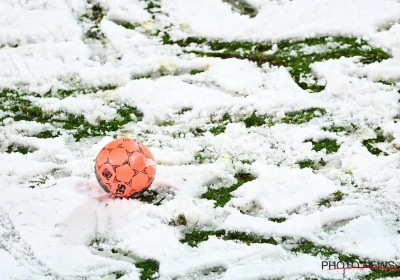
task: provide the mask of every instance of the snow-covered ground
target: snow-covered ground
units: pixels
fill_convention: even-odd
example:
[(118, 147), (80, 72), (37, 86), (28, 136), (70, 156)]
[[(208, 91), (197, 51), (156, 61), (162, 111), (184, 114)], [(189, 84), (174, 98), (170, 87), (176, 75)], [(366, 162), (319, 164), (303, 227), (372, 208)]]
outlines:
[[(153, 279), (302, 279), (306, 277), (343, 279), (343, 271), (321, 270), (321, 262), (327, 256), (294, 249), (306, 239), (317, 248), (329, 248), (341, 255), (355, 255), (360, 259), (400, 262), (400, 129), (399, 116), (400, 60), (400, 2), (395, 0), (248, 0), (259, 12), (252, 18), (232, 10), (232, 6), (220, 0), (161, 0), (152, 11), (147, 0), (103, 0), (90, 4), (83, 0), (1, 0), (0, 5), (0, 89), (17, 89), (30, 104), (49, 114), (61, 111), (72, 116), (83, 116), (86, 123), (96, 126), (100, 120), (112, 121), (124, 106), (134, 107), (143, 113), (143, 119), (131, 120), (105, 136), (74, 138), (72, 130), (49, 121), (14, 120), (10, 104), (23, 111), (24, 104), (3, 96), (0, 111), (0, 279), (147, 279), (138, 262), (152, 260), (160, 265)], [(309, 92), (298, 86), (290, 74), (290, 68), (266, 63), (260, 66), (251, 60), (236, 58), (225, 59), (184, 52), (181, 46), (161, 43), (162, 34), (167, 31), (173, 41), (191, 36), (223, 41), (278, 42), (282, 40), (341, 36), (359, 38), (368, 43), (364, 48), (381, 47), (391, 58), (362, 65), (357, 57), (344, 57), (311, 63), (312, 76), (327, 87), (319, 92)], [(136, 137), (149, 147), (157, 162), (156, 178), (150, 190), (158, 195), (153, 202), (109, 198), (97, 183), (94, 173), (94, 159), (101, 148), (115, 137)], [(193, 247), (180, 240), (195, 230), (239, 232), (276, 240), (276, 243), (247, 243), (230, 238), (225, 239), (211, 234), (207, 240)], [(232, 192), (232, 198), (222, 207), (214, 207), (214, 201), (202, 196), (209, 189), (231, 186), (237, 182), (234, 175), (245, 171), (255, 177)], [(295, 124), (282, 121), (289, 112), (297, 112), (319, 107), (325, 110), (309, 121)], [(275, 125), (247, 126), (243, 119), (254, 112), (270, 116)], [(316, 54), (341, 45), (306, 46), (290, 55)], [(332, 138), (341, 147), (335, 152), (313, 148), (313, 143)], [(378, 136), (385, 137), (376, 147), (383, 153), (372, 154), (362, 142)], [(315, 169), (299, 167), (299, 162), (310, 160), (318, 163), (322, 159), (324, 164)], [(346, 271), (346, 277), (353, 278), (372, 273), (369, 269)], [(87, 89), (62, 98), (56, 94), (57, 89)], [(356, 127), (347, 134), (323, 128), (350, 126)], [(42, 138), (34, 136), (49, 130), (58, 131), (58, 137)], [(210, 118), (220, 119), (226, 113), (235, 119), (228, 123), (214, 122)], [(216, 123), (223, 125), (225, 130), (219, 134), (208, 131)], [(10, 152), (10, 146), (30, 148), (29, 153)], [(93, 4), (102, 6), (104, 16), (93, 15)], [(337, 253), (328, 255), (331, 261), (339, 260)], [(129, 23), (134, 29), (125, 28), (122, 23)], [(97, 36), (87, 35), (94, 28)], [(206, 130), (200, 133), (193, 133), (197, 128)]]

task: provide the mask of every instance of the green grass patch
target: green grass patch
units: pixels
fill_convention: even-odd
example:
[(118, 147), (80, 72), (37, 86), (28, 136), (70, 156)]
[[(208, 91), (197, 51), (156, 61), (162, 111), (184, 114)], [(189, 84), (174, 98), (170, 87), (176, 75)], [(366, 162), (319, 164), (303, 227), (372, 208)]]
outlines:
[(38, 178), (34, 180), (31, 180), (28, 182), (32, 184), (29, 186), (31, 189), (35, 189), (34, 188), (44, 184), (46, 183), (46, 181), (50, 178), (46, 175), (39, 175), (39, 177)]
[(19, 47), (19, 44), (10, 44), (6, 43), (8, 44), (2, 44), (1, 43), (0, 48), (7, 48), (5, 47), (11, 48), (15, 48)]
[(311, 141), (313, 145), (313, 147), (312, 149), (318, 152), (324, 149), (326, 149), (326, 153), (328, 154), (337, 152), (340, 147), (341, 146), (337, 144), (336, 140), (332, 139), (324, 139), (317, 142), (315, 142)]
[(344, 198), (344, 194), (340, 191), (335, 191), (337, 192), (332, 193), (328, 198), (321, 201), (320, 201), (318, 205), (321, 206), (330, 207), (332, 202), (335, 202), (340, 201)]
[(226, 126), (224, 125), (221, 125), (214, 127), (209, 130), (214, 136), (215, 134), (215, 136), (225, 132), (226, 128)]
[(212, 116), (210, 118), (210, 123), (217, 124), (219, 124), (218, 125), (211, 128), (208, 130), (214, 135), (218, 135), (225, 132), (226, 128), (226, 124), (234, 122), (232, 120), (231, 114), (230, 116), (229, 113), (225, 113), (222, 117), (218, 119)]
[(206, 131), (205, 129), (200, 128), (196, 128), (194, 129), (190, 129), (190, 132), (196, 137), (204, 136), (204, 135)]
[(33, 137), (44, 139), (53, 138), (55, 138), (61, 135), (60, 132), (56, 131), (52, 131), (48, 130), (49, 131), (44, 131), (37, 134), (33, 135)]
[(118, 271), (113, 273), (115, 277), (115, 279), (118, 279), (124, 276), (125, 274), (125, 273), (121, 271)]
[(86, 12), (82, 17), (86, 18), (95, 23), (100, 23), (103, 18), (104, 18), (105, 14), (104, 10), (100, 4), (99, 3), (95, 3), (90, 9), (89, 8)]
[(284, 217), (280, 218), (270, 218), (269, 220), (273, 222), (280, 223), (287, 221), (286, 220), (286, 218), (282, 218)]
[(356, 131), (358, 127), (354, 124), (351, 124), (347, 126), (336, 126), (326, 127), (322, 128), (322, 130), (331, 132), (335, 133), (348, 135), (355, 132)]
[(243, 121), (245, 124), (247, 128), (255, 126), (255, 127), (262, 126), (266, 124), (265, 119), (268, 117), (265, 115), (257, 115), (255, 111), (250, 115), (251, 116), (246, 117)]
[[(66, 130), (72, 132), (75, 139), (78, 141), (83, 138), (98, 136), (104, 136), (109, 132), (116, 131), (122, 126), (130, 122), (141, 119), (143, 115), (140, 111), (133, 107), (128, 106), (124, 106), (117, 109), (117, 117), (114, 119), (109, 121), (101, 120), (95, 125), (88, 123), (82, 115), (76, 115), (64, 112), (46, 112), (41, 108), (33, 104), (27, 99), (27, 95), (21, 94), (13, 90), (6, 89), (0, 92), (0, 111), (4, 112), (0, 119), (1, 121), (7, 118), (12, 118), (16, 121), (35, 121), (39, 123), (50, 123), (60, 126)], [(50, 131), (45, 131), (34, 136), (41, 138), (49, 138), (59, 136), (58, 131), (55, 135)], [(108, 89), (112, 87), (108, 86), (101, 89)]]
[(20, 120), (29, 121), (35, 121), (41, 123), (46, 123), (50, 121), (52, 117), (50, 114), (44, 111), (39, 107), (32, 104), (32, 102), (26, 99), (26, 95), (21, 94), (14, 90), (10, 89), (3, 89), (0, 93), (0, 111), (3, 111), (5, 113), (0, 117), (0, 121), (1, 121), (7, 118), (12, 118), (16, 121), (22, 121)]
[(58, 89), (53, 96), (49, 93), (53, 90), (51, 90), (44, 96), (49, 96), (56, 97), (62, 99), (67, 98), (65, 97), (75, 96), (79, 94), (84, 94), (95, 93), (101, 91), (113, 90), (119, 87), (117, 86), (119, 85), (109, 84), (109, 85), (105, 85), (97, 87), (84, 87), (68, 89)]
[(146, 79), (150, 79), (152, 76), (149, 74), (144, 74), (140, 75), (133, 77), (134, 80)]
[(385, 142), (385, 137), (381, 135), (378, 135), (377, 137), (373, 139), (363, 140), (362, 143), (368, 150), (371, 154), (376, 155), (380, 155), (382, 152), (385, 156), (387, 154), (378, 148), (374, 147), (374, 144), (378, 143), (382, 143)]
[(131, 23), (127, 21), (117, 20), (113, 20), (114, 23), (125, 28), (130, 30), (134, 30), (138, 25), (134, 25)]
[(176, 226), (182, 225), (185, 226), (187, 225), (187, 221), (185, 215), (182, 213), (180, 213), (175, 220), (171, 221), (169, 224), (169, 225)]
[(309, 108), (311, 109), (299, 110), (301, 111), (296, 111), (285, 113), (285, 117), (282, 121), (283, 123), (290, 124), (299, 124), (307, 122), (314, 118), (324, 116), (322, 115), (326, 114), (326, 110), (322, 108)]
[(194, 75), (199, 74), (204, 72), (204, 70), (194, 69), (190, 71), (190, 75)]
[(155, 190), (151, 190), (147, 189), (147, 190), (138, 196), (137, 199), (138, 199), (142, 202), (155, 205), (156, 206), (162, 205), (161, 204), (161, 202), (165, 199), (167, 195), (164, 195), (164, 197), (160, 198), (160, 194), (159, 192)]
[(185, 243), (192, 247), (197, 247), (199, 243), (209, 240), (209, 236), (215, 236), (224, 240), (235, 240), (240, 241), (248, 245), (257, 243), (260, 244), (260, 243), (277, 245), (278, 243), (272, 238), (267, 239), (261, 236), (254, 234), (250, 233), (250, 234), (242, 232), (220, 230), (214, 231), (198, 230), (194, 230), (191, 232), (186, 234), (184, 238), (179, 241)]
[(301, 169), (307, 168), (311, 168), (313, 171), (317, 170), (322, 167), (326, 165), (325, 161), (322, 159), (321, 159), (318, 161), (308, 159), (306, 160), (298, 161), (297, 163)]
[(141, 270), (140, 280), (149, 280), (158, 279), (159, 277), (154, 275), (157, 273), (158, 275), (159, 269), (159, 264), (157, 261), (148, 259), (149, 260), (143, 260), (136, 263), (135, 262), (135, 266)]
[(300, 253), (307, 254), (314, 256), (318, 256), (319, 255), (328, 258), (333, 255), (338, 255), (339, 261), (352, 263), (357, 261), (361, 263), (366, 261), (355, 255), (351, 254), (350, 255), (342, 254), (338, 252), (332, 248), (326, 246), (322, 246), (316, 245), (312, 242), (304, 239), (298, 244), (299, 245), (291, 250), (291, 251), (296, 253)]
[[(373, 262), (367, 259), (364, 259), (356, 255), (352, 254), (343, 254), (329, 247), (317, 245), (310, 241), (306, 240), (302, 240), (297, 247), (291, 250), (291, 252), (308, 254), (313, 256), (317, 256), (319, 255), (327, 259), (333, 255), (337, 255), (339, 260), (340, 261), (346, 263), (353, 263), (357, 262), (361, 266), (373, 266), (375, 261)], [(370, 280), (374, 279), (378, 279), (386, 277), (396, 277), (400, 276), (400, 270), (395, 270), (371, 269), (371, 272), (361, 278)]]
[(105, 12), (103, 8), (99, 3), (95, 3), (95, 4), (91, 6), (92, 7), (88, 9), (85, 14), (80, 17), (80, 21), (84, 21), (91, 24), (92, 26), (86, 31), (85, 36), (87, 38), (96, 40), (100, 40), (105, 38), (105, 36), (101, 31), (99, 27), (100, 22), (101, 22), (105, 15)]
[[(400, 270), (391, 270), (375, 269), (371, 269), (372, 272), (364, 276), (364, 278), (365, 280), (382, 279), (389, 277), (400, 277)], [(400, 268), (400, 266), (396, 266), (396, 268)]]
[(117, 110), (118, 116), (114, 119), (110, 121), (101, 120), (97, 125), (93, 125), (89, 123), (85, 120), (83, 116), (78, 116), (71, 114), (68, 115), (68, 118), (65, 122), (63, 126), (64, 129), (74, 131), (73, 136), (78, 141), (83, 138), (98, 136), (106, 136), (107, 132), (116, 131), (122, 126), (135, 120), (131, 117), (133, 115), (139, 118), (143, 117), (143, 114), (135, 108), (130, 106), (126, 106)]
[(175, 124), (176, 123), (172, 120), (168, 120), (170, 121), (164, 121), (159, 123), (158, 125), (161, 126), (171, 126)]
[(307, 168), (316, 169), (315, 162), (315, 161), (308, 159), (309, 160), (304, 160), (297, 162), (297, 163), (301, 169)]
[(211, 151), (206, 147), (201, 150), (195, 153), (197, 154), (194, 155), (194, 159), (198, 164), (209, 163), (210, 163), (214, 161), (213, 152)]
[(253, 180), (256, 179), (252, 174), (244, 172), (239, 172), (235, 174), (235, 177), (237, 181), (238, 182), (229, 187), (224, 187), (217, 189), (208, 188), (207, 192), (202, 195), (201, 198), (203, 198), (216, 201), (215, 202), (214, 207), (222, 207), (226, 205), (232, 197), (231, 192), (235, 191), (237, 189), (245, 183)]
[(221, 0), (231, 5), (233, 9), (233, 11), (238, 12), (238, 13), (243, 15), (247, 15), (251, 18), (252, 18), (256, 16), (258, 12), (257, 12), (256, 8), (251, 5), (246, 1), (242, 0)]
[(15, 144), (11, 144), (13, 145), (8, 146), (6, 151), (7, 153), (11, 153), (18, 152), (16, 153), (26, 154), (31, 153), (35, 151), (36, 150), (31, 147), (27, 146), (23, 146)]
[(190, 107), (185, 107), (181, 109), (176, 113), (179, 115), (181, 115), (185, 113), (186, 112), (188, 112), (192, 110), (192, 108)]
[(154, 20), (155, 19), (157, 14), (160, 13), (161, 5), (160, 1), (158, 0), (146, 0), (144, 1), (148, 3), (146, 8), (144, 9), (152, 15), (152, 19)]
[(328, 37), (315, 38), (293, 41), (284, 41), (278, 42), (276, 51), (272, 51), (273, 43), (266, 43), (243, 41), (236, 41), (228, 42), (224, 41), (208, 40), (204, 38), (196, 37), (189, 37), (184, 40), (173, 41), (168, 34), (164, 34), (163, 41), (164, 44), (177, 44), (182, 47), (193, 45), (206, 45), (211, 51), (190, 51), (202, 56), (215, 57), (226, 59), (230, 58), (247, 59), (256, 63), (260, 66), (265, 63), (269, 63), (271, 65), (287, 67), (295, 81), (301, 88), (314, 92), (322, 91), (326, 86), (318, 84), (316, 78), (312, 76), (311, 67), (313, 63), (331, 59), (337, 59), (343, 57), (360, 57), (360, 62), (367, 64), (375, 62), (379, 62), (390, 57), (387, 53), (380, 48), (370, 46), (366, 41), (355, 38), (341, 37), (332, 38)]

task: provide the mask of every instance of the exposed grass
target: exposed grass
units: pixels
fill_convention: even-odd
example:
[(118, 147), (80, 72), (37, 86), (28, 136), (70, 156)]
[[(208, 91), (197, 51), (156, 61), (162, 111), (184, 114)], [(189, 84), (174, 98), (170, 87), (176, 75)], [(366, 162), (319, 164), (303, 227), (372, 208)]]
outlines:
[(144, 74), (140, 75), (133, 77), (134, 80), (146, 79), (150, 79), (152, 76), (149, 74)]
[(151, 204), (154, 203), (158, 195), (158, 192), (154, 190), (146, 190), (139, 198), (140, 201)]
[(178, 215), (177, 219), (177, 223), (180, 225), (187, 225), (187, 221), (185, 215), (181, 213), (181, 214)]
[(188, 112), (192, 110), (193, 109), (189, 107), (185, 107), (181, 109), (176, 113), (179, 115), (181, 115), (185, 113), (186, 112)]
[(254, 180), (255, 178), (252, 174), (244, 172), (239, 172), (235, 174), (235, 178), (237, 179), (237, 183), (236, 183), (229, 187), (224, 187), (217, 189), (208, 188), (207, 192), (202, 195), (201, 197), (207, 199), (216, 201), (215, 202), (214, 207), (222, 207), (226, 205), (232, 197), (231, 192), (232, 192), (237, 189), (245, 183)]
[(224, 125), (221, 125), (214, 127), (209, 130), (214, 136), (215, 134), (215, 136), (225, 132), (226, 128), (226, 126)]
[(113, 22), (116, 24), (121, 26), (127, 29), (134, 30), (137, 26), (138, 25), (133, 25), (133, 24), (127, 21), (123, 21), (119, 20), (118, 21), (114, 20)]
[(271, 65), (287, 67), (295, 81), (301, 88), (316, 92), (323, 90), (325, 86), (318, 84), (316, 78), (312, 76), (311, 69), (312, 63), (318, 62), (330, 59), (337, 59), (341, 57), (350, 57), (359, 56), (361, 62), (366, 64), (381, 61), (390, 57), (389, 55), (380, 48), (369, 46), (367, 42), (356, 38), (340, 37), (330, 38), (326, 37), (306, 39), (299, 41), (282, 41), (277, 43), (277, 49), (272, 52), (273, 43), (260, 43), (245, 41), (238, 41), (228, 42), (208, 40), (204, 38), (194, 37), (189, 37), (184, 40), (172, 41), (169, 35), (165, 33), (163, 40), (163, 44), (177, 44), (183, 47), (191, 45), (205, 45), (209, 47), (210, 51), (189, 51), (204, 56), (226, 58), (247, 59), (261, 65), (268, 62)]
[(110, 84), (106, 85), (97, 87), (83, 87), (67, 89), (58, 89), (55, 93), (54, 97), (56, 97), (62, 99), (70, 96), (74, 96), (78, 94), (84, 94), (95, 93), (99, 91), (103, 91), (112, 90), (118, 88), (118, 85)]
[(351, 124), (347, 126), (334, 126), (321, 128), (325, 131), (327, 131), (340, 134), (341, 133), (348, 135), (355, 132), (356, 131), (358, 127), (354, 124)]
[(35, 189), (34, 188), (44, 184), (46, 183), (46, 181), (50, 178), (46, 175), (40, 175), (37, 179), (29, 181), (30, 184), (31, 182), (31, 185), (29, 186), (31, 189)]
[(118, 279), (124, 276), (125, 274), (125, 273), (121, 271), (118, 271), (113, 273), (115, 275), (115, 279)]
[(194, 69), (190, 71), (190, 75), (195, 75), (201, 73), (205, 72), (203, 71), (205, 70)]
[(26, 146), (22, 146), (15, 144), (11, 144), (13, 145), (8, 146), (6, 151), (7, 153), (11, 153), (15, 152), (23, 154), (27, 154), (32, 152), (35, 151), (32, 147)]
[(348, 262), (354, 262), (358, 261), (360, 262), (367, 261), (355, 255), (350, 255), (342, 254), (329, 247), (316, 245), (312, 242), (307, 240), (302, 239), (298, 245), (298, 246), (291, 250), (292, 252), (299, 253), (308, 254), (313, 256), (317, 256), (319, 255), (323, 257), (328, 258), (333, 255), (338, 255), (339, 261)]
[(243, 15), (247, 15), (251, 18), (255, 17), (256, 16), (258, 12), (257, 12), (256, 8), (251, 5), (246, 1), (242, 0), (222, 0), (222, 1), (230, 4), (231, 6), (232, 4), (233, 11), (237, 12)]
[(199, 164), (208, 163), (213, 162), (214, 158), (212, 155), (212, 152), (207, 149), (209, 148), (206, 147), (196, 153), (194, 156), (195, 161)]
[(326, 110), (322, 108), (309, 108), (311, 109), (307, 109), (298, 111), (289, 112), (285, 114), (285, 118), (281, 121), (284, 123), (289, 124), (299, 124), (307, 122), (314, 118), (324, 116), (322, 115), (326, 114)]
[[(316, 245), (312, 242), (307, 240), (302, 240), (297, 247), (290, 251), (297, 253), (302, 253), (317, 256), (319, 255), (326, 259), (327, 259), (333, 255), (338, 255), (339, 261), (346, 263), (353, 263), (358, 262), (360, 265), (369, 266), (371, 265), (371, 261), (367, 259), (364, 259), (356, 255), (352, 254), (349, 255), (340, 253), (332, 248), (324, 246), (320, 246)], [(371, 272), (363, 277), (362, 279), (367, 279), (369, 280), (382, 278), (387, 277), (396, 277), (400, 276), (400, 270), (395, 270), (371, 269)]]
[(157, 261), (148, 259), (149, 260), (143, 260), (136, 263), (135, 262), (135, 266), (141, 270), (140, 280), (149, 280), (158, 279), (159, 277), (154, 275), (157, 273), (158, 275), (159, 269), (159, 264)]
[(186, 216), (182, 213), (180, 213), (175, 220), (173, 220), (168, 224), (173, 226), (177, 226), (181, 225), (186, 226), (187, 224)]
[(32, 135), (35, 137), (44, 139), (53, 138), (57, 137), (61, 135), (60, 132), (56, 131), (52, 131), (48, 130), (49, 131), (44, 131), (39, 133), (35, 135)]
[[(143, 114), (134, 107), (127, 106), (123, 106), (117, 109), (117, 117), (114, 119), (109, 121), (101, 120), (95, 125), (88, 123), (82, 115), (76, 115), (64, 112), (46, 112), (41, 108), (33, 104), (27, 99), (27, 95), (21, 94), (13, 90), (6, 89), (0, 92), (0, 110), (6, 112), (2, 116), (0, 120), (1, 121), (7, 118), (12, 118), (16, 121), (35, 121), (41, 123), (51, 123), (60, 125), (66, 130), (73, 134), (74, 138), (78, 141), (83, 138), (98, 136), (104, 136), (109, 132), (116, 131), (122, 126), (132, 121), (139, 120), (143, 117)], [(35, 137), (42, 138), (50, 138), (59, 135), (57, 131), (54, 135), (52, 131), (46, 131), (35, 135)]]
[(175, 124), (176, 123), (172, 120), (168, 120), (170, 121), (164, 121), (159, 123), (158, 125), (161, 126), (171, 126)]
[(280, 218), (270, 218), (269, 220), (273, 222), (280, 223), (287, 221), (286, 220), (286, 218), (282, 218), (284, 217)]
[(186, 234), (184, 238), (180, 240), (182, 243), (186, 243), (192, 247), (197, 247), (199, 243), (203, 242), (208, 240), (209, 236), (215, 236), (224, 240), (235, 240), (240, 241), (248, 245), (256, 243), (260, 243), (277, 245), (278, 243), (272, 238), (265, 239), (264, 237), (253, 234), (250, 234), (242, 232), (220, 230), (214, 231), (198, 230), (194, 230), (191, 232)]
[(250, 116), (246, 117), (243, 121), (245, 124), (247, 128), (255, 126), (256, 127), (265, 125), (266, 123), (265, 121), (267, 117), (266, 115), (256, 115), (256, 114), (255, 110)]
[(315, 142), (311, 141), (313, 145), (313, 150), (317, 151), (317, 152), (322, 150), (325, 149), (327, 154), (337, 152), (340, 147), (341, 146), (337, 144), (336, 140), (332, 139), (324, 139), (317, 142)]
[[(287, 112), (281, 122), (288, 124), (299, 124), (307, 122), (314, 118), (323, 116), (327, 112), (322, 108), (310, 108), (303, 110), (297, 111)], [(270, 127), (274, 125), (273, 118), (272, 116), (264, 115), (258, 115), (255, 110), (251, 115), (247, 116), (243, 121), (247, 128), (255, 126), (255, 127), (260, 126), (267, 125)]]
[(1, 43), (0, 48), (7, 48), (5, 47), (11, 48), (15, 48), (19, 47), (19, 44), (10, 44), (6, 43), (8, 44), (2, 44)]
[(205, 129), (200, 128), (196, 128), (194, 129), (190, 129), (190, 131), (195, 137), (204, 136), (204, 135), (206, 131)]
[(297, 162), (297, 163), (301, 169), (306, 168), (316, 169), (315, 165), (315, 161), (308, 159), (310, 160), (304, 160)]
[(362, 143), (368, 150), (371, 154), (376, 155), (380, 155), (382, 152), (385, 156), (386, 154), (387, 153), (383, 153), (383, 151), (378, 148), (374, 147), (374, 144), (379, 143), (385, 142), (385, 137), (381, 135), (379, 135), (375, 138), (362, 141)]
[(0, 93), (0, 111), (4, 111), (4, 116), (0, 117), (0, 121), (1, 121), (7, 118), (12, 118), (16, 121), (22, 121), (20, 120), (31, 121), (35, 121), (41, 123), (45, 123), (49, 122), (52, 116), (46, 112), (43, 111), (39, 106), (33, 105), (31, 101), (27, 100), (25, 96), (19, 93), (15, 90), (9, 89), (3, 89)]
[(228, 114), (230, 113), (226, 113), (219, 119), (214, 118), (216, 117), (211, 116), (210, 119), (210, 123), (217, 124), (217, 125), (209, 129), (210, 132), (214, 135), (218, 135), (225, 132), (226, 128), (226, 126), (228, 123), (232, 123), (232, 116)]
[(161, 5), (159, 0), (146, 0), (144, 1), (148, 3), (146, 8), (144, 9), (147, 10), (152, 16), (153, 21), (155, 19), (157, 14), (160, 13)]
[(328, 198), (321, 201), (318, 205), (321, 206), (330, 207), (332, 202), (335, 202), (340, 201), (344, 198), (344, 194), (340, 191), (335, 191), (337, 192), (332, 193)]
[(298, 161), (297, 163), (301, 169), (306, 168), (310, 168), (315, 171), (322, 167), (326, 165), (325, 161), (322, 159), (318, 160), (320, 161), (316, 161), (308, 159), (306, 160)]
[(122, 126), (135, 120), (131, 117), (134, 115), (140, 118), (143, 116), (142, 113), (133, 107), (126, 106), (117, 110), (118, 116), (114, 119), (110, 121), (101, 120), (97, 125), (90, 124), (85, 120), (83, 116), (78, 116), (69, 114), (68, 118), (65, 122), (63, 128), (67, 130), (74, 130), (73, 137), (78, 141), (83, 138), (91, 137), (96, 136), (106, 136), (107, 132), (116, 131)]
[[(375, 269), (371, 269), (372, 272), (364, 276), (364, 279), (367, 280), (379, 279), (383, 279), (386, 277), (400, 277), (400, 270), (389, 270)], [(400, 266), (396, 266), (396, 268), (400, 268)]]
[(101, 22), (105, 15), (105, 12), (103, 8), (99, 3), (96, 3), (90, 7), (86, 12), (85, 14), (81, 16), (80, 21), (84, 21), (91, 24), (91, 27), (86, 31), (85, 36), (87, 38), (97, 40), (101, 40), (105, 38), (105, 36), (101, 31), (99, 27), (100, 22)]

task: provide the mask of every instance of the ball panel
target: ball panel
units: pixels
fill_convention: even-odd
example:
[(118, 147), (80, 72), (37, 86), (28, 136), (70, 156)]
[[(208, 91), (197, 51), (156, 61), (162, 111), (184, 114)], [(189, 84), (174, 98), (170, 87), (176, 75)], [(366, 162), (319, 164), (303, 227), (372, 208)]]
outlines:
[(129, 182), (132, 178), (134, 174), (134, 172), (130, 166), (126, 164), (125, 164), (121, 166), (120, 165), (117, 169), (116, 167), (116, 178), (120, 181), (125, 182)]
[(144, 173), (140, 172), (135, 176), (133, 178), (131, 187), (134, 192), (138, 192), (141, 191), (148, 186), (148, 175)]
[(103, 149), (111, 149), (115, 148), (124, 141), (122, 140), (124, 139), (116, 139), (110, 142), (105, 146), (104, 147)]
[(147, 146), (142, 143), (139, 144), (139, 145), (143, 153), (147, 158), (155, 160), (154, 159), (154, 158), (151, 152), (148, 148)]
[(137, 142), (135, 140), (129, 139), (129, 141), (122, 142), (118, 147), (126, 149), (127, 151), (131, 153), (132, 152), (139, 151), (139, 146)]
[(144, 159), (146, 166), (146, 173), (147, 173), (149, 177), (153, 177), (155, 173), (155, 167), (156, 169), (155, 161), (151, 159), (147, 158), (145, 158), (145, 161)]
[(130, 167), (134, 170), (141, 171), (145, 168), (146, 168), (145, 156), (142, 154), (138, 152), (135, 152), (129, 156), (129, 163)]
[(108, 157), (109, 161), (112, 165), (119, 166), (124, 164), (124, 163), (127, 159), (127, 151), (123, 148), (115, 148), (109, 153)]

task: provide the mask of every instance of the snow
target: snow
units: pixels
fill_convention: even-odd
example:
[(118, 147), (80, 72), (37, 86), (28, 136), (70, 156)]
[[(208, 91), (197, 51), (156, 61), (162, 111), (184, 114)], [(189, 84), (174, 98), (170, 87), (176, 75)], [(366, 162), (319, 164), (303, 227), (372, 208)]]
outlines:
[[(106, 14), (99, 27), (106, 37), (106, 43), (84, 39), (85, 28), (79, 20), (87, 7), (86, 1), (7, 0), (0, 3), (0, 88), (10, 87), (41, 94), (60, 88), (117, 85), (118, 89), (71, 96), (64, 98), (29, 96), (30, 102), (48, 112), (60, 111), (81, 115), (90, 123), (116, 118), (118, 103), (136, 107), (145, 115), (141, 121), (128, 123), (117, 132), (119, 136), (138, 138), (149, 147), (156, 161), (146, 160), (146, 166), (156, 166), (157, 172), (151, 190), (160, 190), (160, 205), (148, 204), (139, 200), (112, 199), (99, 187), (94, 174), (94, 160), (101, 148), (112, 140), (111, 136), (89, 138), (77, 143), (65, 130), (56, 138), (42, 139), (33, 136), (49, 129), (51, 125), (28, 121), (3, 120), (0, 130), (0, 273), (2, 279), (114, 279), (113, 272), (122, 271), (125, 275), (119, 279), (140, 279), (140, 270), (133, 265), (140, 259), (152, 259), (160, 262), (159, 279), (253, 279), (270, 278), (297, 279), (308, 276), (342, 279), (343, 272), (321, 270), (322, 256), (290, 252), (285, 244), (245, 244), (212, 236), (194, 248), (179, 241), (192, 229), (225, 230), (253, 233), (268, 238), (292, 237), (296, 242), (304, 238), (320, 246), (332, 247), (340, 253), (378, 260), (397, 260), (400, 256), (400, 239), (398, 224), (400, 205), (400, 124), (392, 119), (399, 114), (400, 47), (400, 2), (393, 0), (284, 0), (280, 1), (252, 0), (248, 2), (259, 9), (255, 19), (233, 12), (230, 5), (220, 0), (161, 0), (162, 12), (154, 20), (142, 0), (100, 0)], [(310, 93), (297, 86), (287, 68), (267, 65), (260, 67), (248, 60), (203, 57), (186, 54), (177, 45), (165, 45), (152, 33), (166, 28), (173, 39), (195, 36), (227, 40), (277, 41), (285, 39), (325, 36), (358, 36), (374, 46), (382, 46), (393, 58), (366, 65), (356, 57), (328, 60), (311, 64), (312, 75), (327, 87), (321, 93)], [(254, 111), (271, 116), (279, 123), (271, 127), (246, 127), (243, 122), (228, 123), (223, 134), (215, 135), (209, 132), (197, 137), (189, 130), (209, 126), (210, 118), (227, 114), (238, 116), (250, 114)], [(217, 188), (237, 183), (233, 175), (242, 168), (257, 178), (237, 188), (227, 206), (214, 208), (213, 201), (200, 198), (210, 185)], [(306, 123), (295, 125), (281, 122), (289, 112), (322, 107), (327, 113)], [(318, 141), (326, 138), (335, 139), (341, 146), (335, 154), (312, 150), (309, 140)], [(388, 156), (372, 155), (361, 142), (376, 137), (377, 127), (389, 142), (376, 145)], [(330, 43), (295, 50), (291, 55), (320, 53), (332, 48), (349, 46)], [(360, 129), (350, 136), (321, 130), (333, 124), (337, 126), (357, 125)], [(318, 162), (323, 156), (328, 164), (320, 170), (300, 169), (295, 162), (308, 159)], [(317, 203), (339, 190), (345, 197), (328, 207), (320, 207)], [(11, 144), (33, 148), (29, 154), (5, 152)], [(195, 155), (202, 151), (211, 155), (213, 162), (195, 163)], [(187, 226), (171, 226), (180, 213), (185, 215)], [(131, 30), (119, 26), (122, 21), (141, 27)], [(129, 256), (107, 253), (111, 249), (129, 252)], [(377, 83), (381, 80), (397, 83), (397, 88)], [(164, 120), (174, 120), (174, 126), (158, 126)], [(272, 222), (270, 218), (287, 218), (283, 223)], [(155, 75), (148, 79), (133, 79), (139, 75)], [(346, 277), (355, 277), (358, 272), (346, 271)], [(217, 267), (222, 269), (213, 275), (207, 271)], [(312, 76), (303, 76), (304, 81), (312, 83)], [(190, 111), (178, 115), (179, 110), (190, 107)], [(189, 74), (192, 69), (204, 71), (195, 75)], [(96, 239), (105, 250), (96, 250)], [(242, 164), (240, 160), (255, 161), (250, 164)], [(181, 133), (181, 137), (173, 137), (172, 133)], [(275, 46), (269, 53), (278, 51)]]

